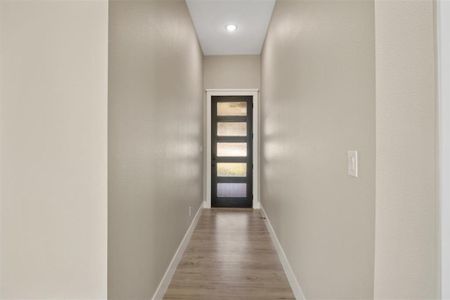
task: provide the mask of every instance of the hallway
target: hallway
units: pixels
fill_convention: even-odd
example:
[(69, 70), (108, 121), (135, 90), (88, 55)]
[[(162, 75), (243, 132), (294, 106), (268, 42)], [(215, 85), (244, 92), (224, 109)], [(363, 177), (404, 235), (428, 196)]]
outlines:
[(450, 0), (0, 0), (0, 300), (170, 300), (287, 299), (310, 300), (450, 300)]
[(199, 221), (188, 246), (167, 291), (164, 299), (286, 299), (295, 299), (293, 295), (263, 219), (259, 210), (245, 209), (203, 209)]

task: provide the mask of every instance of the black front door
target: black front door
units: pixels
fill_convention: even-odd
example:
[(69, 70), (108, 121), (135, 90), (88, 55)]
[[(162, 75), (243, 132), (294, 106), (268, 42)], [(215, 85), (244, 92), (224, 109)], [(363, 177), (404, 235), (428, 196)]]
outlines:
[(252, 207), (252, 185), (253, 163), (252, 159), (253, 147), (252, 143), (253, 137), (252, 124), (253, 100), (253, 96), (212, 96), (211, 115), (211, 139), (212, 143), (211, 148), (211, 203), (212, 207)]

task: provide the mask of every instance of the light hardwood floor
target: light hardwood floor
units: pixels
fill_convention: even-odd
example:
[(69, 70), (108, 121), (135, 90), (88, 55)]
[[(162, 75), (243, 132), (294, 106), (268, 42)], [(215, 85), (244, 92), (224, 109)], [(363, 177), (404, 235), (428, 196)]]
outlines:
[(163, 299), (295, 299), (293, 295), (286, 277), (259, 210), (245, 209), (204, 209), (188, 246)]

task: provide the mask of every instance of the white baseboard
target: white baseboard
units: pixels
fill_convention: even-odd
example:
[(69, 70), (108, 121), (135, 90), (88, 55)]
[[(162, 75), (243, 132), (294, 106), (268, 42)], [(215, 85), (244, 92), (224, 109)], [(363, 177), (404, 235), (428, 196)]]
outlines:
[(282, 247), (272, 226), (267, 214), (262, 205), (260, 207), (262, 214), (265, 219), (265, 223), (270, 235), (275, 247), (281, 263), (285, 272), (290, 285), (294, 295), (297, 300), (304, 300), (306, 299), (299, 283), (294, 273), (285, 253)]
[(168, 267), (159, 284), (151, 300), (159, 300), (163, 298), (165, 294), (175, 272), (178, 265), (181, 260), (184, 253), (191, 238), (193, 232), (197, 224), (199, 218), (201, 214), (201, 211), (203, 207), (203, 202), (202, 202), (184, 236)]

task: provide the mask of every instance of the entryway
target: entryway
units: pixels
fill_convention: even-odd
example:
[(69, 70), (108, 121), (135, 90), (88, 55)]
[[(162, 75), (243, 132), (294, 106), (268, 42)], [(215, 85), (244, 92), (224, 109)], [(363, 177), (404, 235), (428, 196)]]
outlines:
[(258, 90), (207, 90), (207, 115), (206, 166), (207, 166), (205, 207), (255, 208), (259, 208), (258, 189), (258, 121)]
[(211, 152), (212, 156), (211, 163), (211, 201), (212, 207), (244, 207), (251, 208), (253, 197), (252, 188), (253, 178), (252, 174), (253, 164), (252, 153), (253, 143), (252, 116), (253, 100), (253, 96), (213, 96), (212, 101), (211, 114), (212, 118), (211, 127)]

